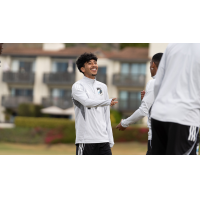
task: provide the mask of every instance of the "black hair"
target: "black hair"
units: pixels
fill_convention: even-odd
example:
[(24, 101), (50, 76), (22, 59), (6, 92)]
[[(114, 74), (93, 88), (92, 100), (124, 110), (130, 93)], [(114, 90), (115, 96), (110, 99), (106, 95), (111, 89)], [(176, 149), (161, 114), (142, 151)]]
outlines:
[(163, 55), (163, 53), (159, 53), (155, 54), (152, 58), (153, 63), (154, 62), (158, 69), (159, 65), (159, 64)]
[(97, 56), (91, 53), (86, 53), (82, 54), (77, 60), (76, 63), (77, 67), (82, 74), (83, 72), (81, 70), (82, 66), (83, 68), (85, 63), (91, 61), (89, 60), (93, 60), (97, 61), (98, 57), (97, 59)]

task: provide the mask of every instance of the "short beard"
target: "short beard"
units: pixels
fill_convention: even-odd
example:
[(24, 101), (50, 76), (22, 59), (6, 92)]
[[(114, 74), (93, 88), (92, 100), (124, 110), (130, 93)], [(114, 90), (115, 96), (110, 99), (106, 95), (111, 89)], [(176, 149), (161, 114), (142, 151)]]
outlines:
[(92, 74), (92, 76), (96, 76), (98, 74), (94, 75), (96, 74)]

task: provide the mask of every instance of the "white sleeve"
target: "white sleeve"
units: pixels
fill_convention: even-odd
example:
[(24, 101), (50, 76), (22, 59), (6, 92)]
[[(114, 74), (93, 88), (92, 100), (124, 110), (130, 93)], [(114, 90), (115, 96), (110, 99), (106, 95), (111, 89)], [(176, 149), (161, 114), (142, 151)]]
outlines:
[(122, 127), (128, 127), (129, 125), (134, 123), (141, 119), (145, 116), (145, 113), (143, 112), (139, 109), (135, 111), (131, 116), (124, 120), (123, 119), (121, 123)]
[[(111, 125), (110, 116), (110, 106), (105, 106), (104, 109), (105, 109), (105, 113), (106, 127), (109, 139), (109, 143), (111, 148), (112, 148), (114, 144), (113, 133)], [(106, 90), (106, 99), (109, 99), (108, 93)]]
[(103, 100), (95, 100), (88, 98), (87, 94), (86, 93), (83, 89), (83, 86), (81, 85), (82, 84), (76, 83), (72, 86), (72, 98), (73, 98), (81, 103), (83, 106), (88, 107), (97, 107), (101, 106), (101, 107), (105, 106), (109, 106), (112, 100), (113, 99)]
[(165, 71), (166, 60), (167, 54), (167, 48), (163, 55), (161, 61), (160, 61), (158, 70), (156, 74), (156, 78), (154, 86), (154, 94), (155, 100), (158, 94), (159, 93), (160, 87), (161, 86)]
[(153, 89), (154, 85), (154, 81), (153, 81), (149, 84), (148, 85), (148, 91), (146, 91), (145, 95), (142, 101), (141, 105), (138, 110), (135, 111), (131, 116), (124, 120), (122, 120), (121, 125), (124, 127), (128, 127), (129, 125), (134, 123), (138, 121), (149, 114), (149, 111), (154, 101), (154, 93)]

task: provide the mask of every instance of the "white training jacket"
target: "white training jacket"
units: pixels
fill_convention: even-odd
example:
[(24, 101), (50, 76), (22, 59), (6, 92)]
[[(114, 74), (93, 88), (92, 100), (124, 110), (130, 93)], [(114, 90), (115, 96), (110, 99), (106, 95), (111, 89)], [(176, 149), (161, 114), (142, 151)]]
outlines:
[(153, 79), (148, 82), (146, 88), (145, 95), (139, 108), (139, 109), (134, 112), (131, 116), (126, 119), (122, 120), (121, 125), (124, 127), (128, 127), (129, 125), (134, 123), (146, 116), (148, 116), (148, 120), (147, 123), (149, 129), (148, 136), (148, 140), (150, 140), (152, 139), (151, 122), (150, 110), (154, 101), (154, 84), (156, 75), (155, 77), (154, 75)]
[(75, 110), (75, 121), (76, 135), (76, 139), (75, 143), (100, 143), (109, 142), (111, 148), (114, 144), (113, 136), (110, 118), (110, 106), (112, 99), (109, 99), (106, 85), (100, 82), (95, 79), (91, 79), (84, 76), (84, 78), (80, 80), (73, 84), (72, 89), (72, 99), (74, 104)]
[(154, 90), (155, 98), (154, 104), (152, 108), (151, 117), (157, 120), (165, 122), (172, 122), (184, 125), (190, 126), (194, 126), (199, 127), (200, 119), (200, 44), (196, 43), (188, 43), (186, 44), (169, 44), (162, 58), (157, 72)]

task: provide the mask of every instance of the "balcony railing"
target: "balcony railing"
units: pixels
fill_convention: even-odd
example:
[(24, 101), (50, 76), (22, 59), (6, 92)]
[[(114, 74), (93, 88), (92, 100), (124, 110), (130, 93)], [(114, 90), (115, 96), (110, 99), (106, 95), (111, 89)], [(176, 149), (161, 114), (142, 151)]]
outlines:
[(51, 97), (50, 97), (45, 97), (47, 98), (42, 98), (42, 103), (43, 107), (45, 107), (56, 106), (60, 108), (65, 109), (72, 107), (73, 107), (72, 99), (68, 97), (68, 98)]
[(60, 73), (56, 72), (58, 73), (45, 73), (43, 77), (43, 82), (47, 84), (60, 84), (58, 85), (66, 84), (64, 85), (68, 84), (70, 85), (74, 83), (75, 81), (75, 73), (62, 73), (58, 72)]
[(106, 80), (107, 78), (106, 74), (98, 74), (97, 73), (96, 80), (101, 82), (105, 84), (106, 84)]
[(32, 73), (20, 72), (4, 72), (3, 75), (3, 82), (12, 83), (17, 83), (32, 84), (34, 83), (35, 74), (31, 72)]
[(2, 106), (8, 108), (17, 108), (20, 104), (25, 103), (32, 103), (33, 99), (33, 97), (19, 96), (2, 96)]
[(113, 77), (113, 85), (124, 87), (144, 87), (146, 82), (146, 75), (142, 74), (135, 75), (129, 74), (125, 75), (127, 74), (114, 74)]
[(131, 111), (133, 112), (138, 109), (141, 104), (141, 101), (135, 100), (125, 99), (127, 100), (122, 99), (118, 99), (119, 103), (118, 108), (119, 111), (128, 111), (126, 112)]

